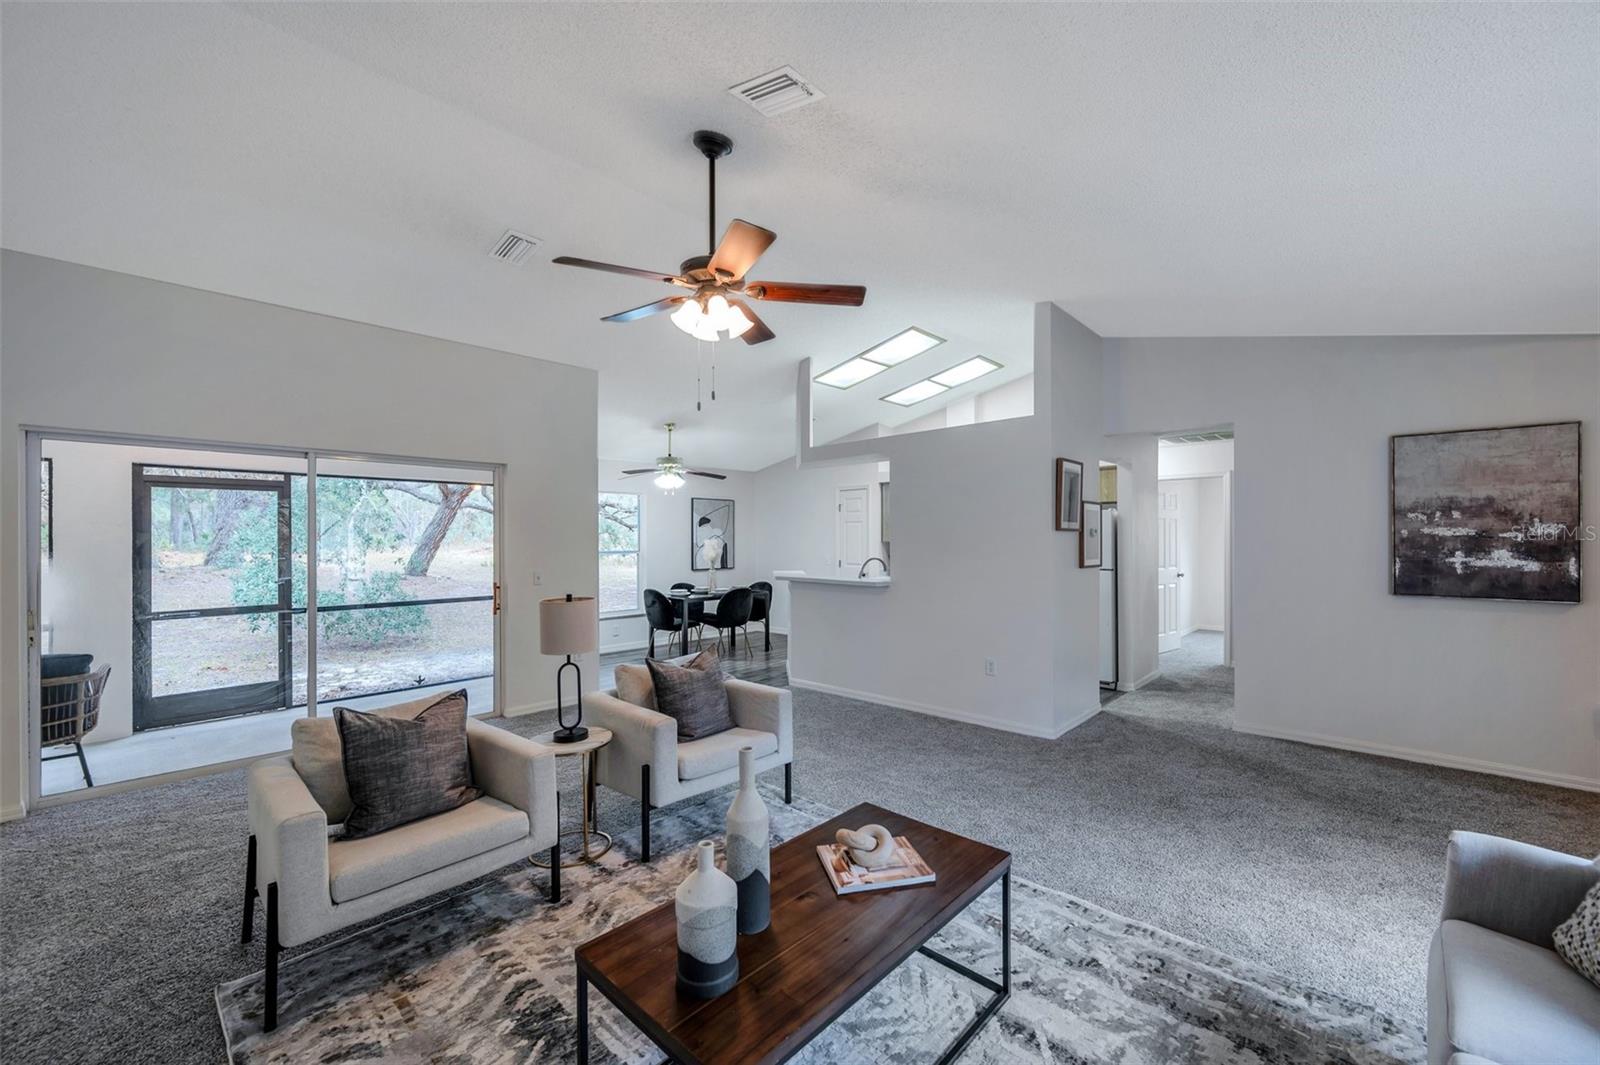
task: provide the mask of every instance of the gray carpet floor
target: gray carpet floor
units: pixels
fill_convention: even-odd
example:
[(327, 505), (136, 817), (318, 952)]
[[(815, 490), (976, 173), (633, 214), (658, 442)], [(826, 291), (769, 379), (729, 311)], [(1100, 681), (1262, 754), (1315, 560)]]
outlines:
[[(1437, 915), (1444, 837), (1455, 826), (1502, 834), (1577, 853), (1600, 851), (1600, 796), (1232, 733), (1232, 679), (1215, 638), (1199, 633), (1162, 660), (1163, 678), (1106, 706), (1101, 714), (1056, 742), (1031, 739), (813, 692), (796, 692), (796, 791), (840, 809), (867, 799), (1009, 848), (1023, 876), (1307, 982), (1421, 1020), (1427, 941)], [(6, 1062), (217, 1062), (224, 1051), (211, 993), (216, 984), (261, 968), (260, 937), (248, 948), (237, 943), (245, 831), (243, 771), (38, 812), (0, 829), (0, 1056)], [(638, 806), (602, 789), (601, 823), (635, 824)], [(552, 714), (506, 721), (519, 734), (549, 729)]]

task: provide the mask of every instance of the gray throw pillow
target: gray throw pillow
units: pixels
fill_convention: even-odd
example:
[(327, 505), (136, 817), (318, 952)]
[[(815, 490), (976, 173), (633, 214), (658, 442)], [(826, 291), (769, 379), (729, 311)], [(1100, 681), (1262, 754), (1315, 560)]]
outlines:
[(701, 655), (686, 668), (651, 659), (645, 660), (652, 679), (657, 710), (677, 720), (677, 736), (680, 741), (691, 741), (722, 732), (735, 727), (722, 673), (715, 657), (711, 657), (707, 665), (700, 665)]
[(1591, 887), (1572, 915), (1554, 930), (1552, 938), (1555, 950), (1565, 961), (1594, 984), (1600, 987), (1600, 882)]
[(411, 720), (336, 708), (335, 716), (343, 750), (344, 773), (353, 808), (345, 821), (345, 838), (352, 839), (372, 835), (473, 802), (483, 793), (472, 785), (466, 735), (467, 697), (464, 689), (442, 698)]
[[(617, 697), (625, 702), (651, 710), (657, 710), (654, 688), (648, 666), (639, 664), (623, 663), (616, 666), (614, 672)], [(709, 648), (697, 653), (661, 660), (673, 665), (710, 672), (720, 672), (720, 661), (716, 648)]]
[[(348, 816), (352, 806), (343, 768), (343, 750), (334, 716), (298, 718), (291, 722), (292, 757), (294, 768), (314, 798), (324, 810), (330, 825), (339, 825)], [(381, 716), (413, 719), (440, 700), (439, 694), (431, 694), (420, 698), (386, 706), (372, 712)]]

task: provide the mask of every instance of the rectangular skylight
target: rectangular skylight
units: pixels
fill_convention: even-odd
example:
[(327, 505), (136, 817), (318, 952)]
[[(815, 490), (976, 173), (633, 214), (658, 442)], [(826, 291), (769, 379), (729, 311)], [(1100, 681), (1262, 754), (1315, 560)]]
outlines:
[(859, 357), (887, 366), (894, 366), (944, 343), (944, 339), (916, 327), (911, 327), (861, 353)]
[(947, 387), (929, 379), (925, 379), (880, 398), (885, 401), (904, 406), (910, 406), (947, 391)]
[(933, 376), (931, 380), (946, 387), (953, 388), (969, 382), (1001, 368), (1000, 364), (982, 356), (977, 356)]
[(840, 389), (849, 388), (887, 369), (887, 366), (857, 356), (815, 377), (816, 382)]

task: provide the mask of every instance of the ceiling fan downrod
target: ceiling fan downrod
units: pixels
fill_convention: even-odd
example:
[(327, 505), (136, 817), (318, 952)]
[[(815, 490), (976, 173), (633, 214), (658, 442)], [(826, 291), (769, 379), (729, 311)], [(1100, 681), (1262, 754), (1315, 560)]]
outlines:
[(707, 130), (698, 130), (693, 136), (692, 141), (694, 145), (708, 160), (709, 179), (708, 186), (708, 256), (715, 255), (717, 244), (715, 221), (716, 188), (715, 179), (715, 163), (718, 158), (731, 153), (733, 146), (732, 139), (718, 132)]

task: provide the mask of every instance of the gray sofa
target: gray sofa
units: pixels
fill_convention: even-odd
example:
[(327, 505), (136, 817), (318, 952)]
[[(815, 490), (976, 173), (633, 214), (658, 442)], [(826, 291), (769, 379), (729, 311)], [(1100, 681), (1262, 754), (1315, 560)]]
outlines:
[(1592, 885), (1600, 880), (1600, 859), (1591, 860), (1497, 837), (1460, 831), (1450, 834), (1442, 919), (1430, 946), (1428, 988), (1428, 1065), (1595, 1065), (1600, 1062), (1600, 989), (1563, 961), (1552, 948), (1552, 931), (1572, 914)]
[[(330, 837), (328, 816), (290, 756), (273, 757), (251, 765), (248, 778), (249, 827), (242, 941), (252, 939), (255, 902), (263, 898), (266, 912), (265, 1030), (273, 1030), (277, 1019), (277, 970), (280, 951), (365, 921), (547, 850), (551, 853), (550, 899), (560, 901), (555, 755), (552, 751), (510, 732), (475, 720), (467, 721), (466, 736), (473, 783), (484, 792), (475, 802), (354, 841)], [(431, 696), (387, 710), (417, 713), (437, 697)], [(329, 731), (332, 720), (304, 720)]]

